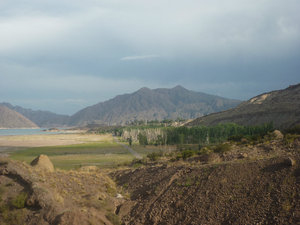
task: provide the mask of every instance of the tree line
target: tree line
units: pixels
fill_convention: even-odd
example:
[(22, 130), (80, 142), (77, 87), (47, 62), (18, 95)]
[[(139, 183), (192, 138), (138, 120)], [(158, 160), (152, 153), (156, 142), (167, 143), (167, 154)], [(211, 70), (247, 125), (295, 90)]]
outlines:
[(244, 137), (248, 137), (255, 138), (263, 136), (269, 132), (274, 130), (272, 123), (267, 123), (262, 125), (256, 126), (244, 126), (232, 123), (228, 123), (226, 124), (220, 124), (215, 126), (181, 127), (169, 127), (161, 128), (162, 132), (155, 137), (148, 138), (148, 134), (151, 133), (148, 128), (146, 133), (145, 130), (141, 130), (138, 134), (138, 140), (141, 145), (153, 144), (158, 145), (172, 145), (193, 144), (197, 144), (201, 145), (219, 143), (225, 141), (229, 139), (234, 140), (238, 140)]

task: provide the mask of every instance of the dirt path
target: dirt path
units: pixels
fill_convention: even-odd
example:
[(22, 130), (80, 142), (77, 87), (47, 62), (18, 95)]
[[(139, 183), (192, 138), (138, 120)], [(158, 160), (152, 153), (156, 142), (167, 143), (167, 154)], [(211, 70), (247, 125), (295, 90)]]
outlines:
[(142, 159), (142, 156), (138, 153), (128, 146), (119, 142), (117, 138), (114, 137), (114, 141), (129, 151), (134, 157), (138, 159)]

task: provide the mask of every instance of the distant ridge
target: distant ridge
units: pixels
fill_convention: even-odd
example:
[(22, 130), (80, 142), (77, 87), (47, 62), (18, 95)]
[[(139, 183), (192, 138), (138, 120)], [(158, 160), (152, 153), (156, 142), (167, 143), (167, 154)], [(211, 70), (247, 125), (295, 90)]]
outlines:
[(234, 107), (242, 101), (224, 98), (199, 92), (191, 91), (186, 89), (181, 86), (177, 86), (170, 89), (165, 88), (151, 89), (144, 87), (133, 93), (116, 96), (116, 97), (107, 101), (96, 104), (83, 109), (71, 116), (69, 121), (69, 125), (74, 126), (84, 125), (92, 123), (103, 124), (124, 124), (131, 121), (138, 120), (156, 120), (183, 118), (194, 118), (211, 113), (228, 109)]
[(60, 127), (67, 126), (69, 118), (69, 116), (65, 115), (60, 115), (52, 112), (39, 110), (34, 110), (25, 108), (18, 106), (14, 106), (9, 103), (0, 103), (0, 105), (6, 106), (10, 109), (15, 111), (21, 114), (27, 118), (32, 121), (40, 127)]
[(254, 97), (247, 101), (242, 103), (235, 108), (222, 112), (216, 113), (198, 118), (194, 120), (187, 124), (187, 126), (208, 125), (215, 125), (219, 123), (223, 123), (232, 122), (243, 125), (257, 125), (269, 122), (273, 122), (274, 126), (277, 128), (286, 128), (294, 126), (300, 124), (300, 84), (292, 85), (287, 88), (283, 90), (279, 90), (266, 93)]
[(0, 128), (38, 128), (38, 126), (33, 122), (19, 113), (6, 107), (7, 106), (0, 105)]

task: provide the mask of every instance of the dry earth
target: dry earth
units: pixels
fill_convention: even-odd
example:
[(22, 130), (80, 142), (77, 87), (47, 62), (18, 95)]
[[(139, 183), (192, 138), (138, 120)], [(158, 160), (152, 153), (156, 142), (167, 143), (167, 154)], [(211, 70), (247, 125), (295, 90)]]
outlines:
[(158, 224), (212, 224), (297, 224), (300, 220), (300, 200), (299, 196), (300, 188), (300, 144), (299, 139), (292, 144), (287, 146), (283, 140), (278, 140), (256, 146), (243, 146), (214, 157), (212, 161), (207, 161), (207, 157), (195, 157), (186, 162), (180, 162), (173, 164), (163, 162), (150, 166), (133, 170), (120, 171), (113, 174), (118, 185), (126, 189), (131, 195), (131, 200), (118, 207), (118, 215), (123, 218), (124, 224)]
[(109, 134), (105, 135), (87, 134), (44, 134), (40, 135), (30, 135), (8, 136), (0, 136), (0, 147), (32, 147), (51, 146), (68, 145), (75, 144), (79, 144), (91, 142), (99, 142), (109, 140), (113, 140), (111, 135)]

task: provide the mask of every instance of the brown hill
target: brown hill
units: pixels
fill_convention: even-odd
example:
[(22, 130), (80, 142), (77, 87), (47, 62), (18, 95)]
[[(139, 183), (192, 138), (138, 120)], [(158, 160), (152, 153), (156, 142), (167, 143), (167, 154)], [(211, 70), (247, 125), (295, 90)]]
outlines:
[(0, 105), (0, 128), (37, 128), (38, 126), (33, 122), (28, 119), (19, 113), (6, 107), (7, 106)]
[(67, 115), (62, 115), (51, 112), (50, 111), (34, 110), (18, 106), (14, 106), (9, 103), (3, 102), (4, 103), (0, 103), (0, 105), (6, 106), (10, 109), (15, 111), (21, 114), (27, 118), (32, 121), (40, 127), (46, 127), (44, 128), (51, 127), (60, 127), (67, 126), (69, 118), (69, 116)]
[(257, 125), (265, 123), (272, 122), (276, 128), (285, 128), (293, 126), (300, 124), (300, 84), (296, 84), (298, 85), (293, 85), (283, 90), (274, 91), (267, 93), (262, 94), (255, 97), (247, 101), (242, 103), (235, 108), (225, 111), (211, 114), (206, 116), (200, 117), (187, 124), (187, 126), (206, 125), (215, 125), (219, 123), (226, 123), (231, 122), (243, 125)]

